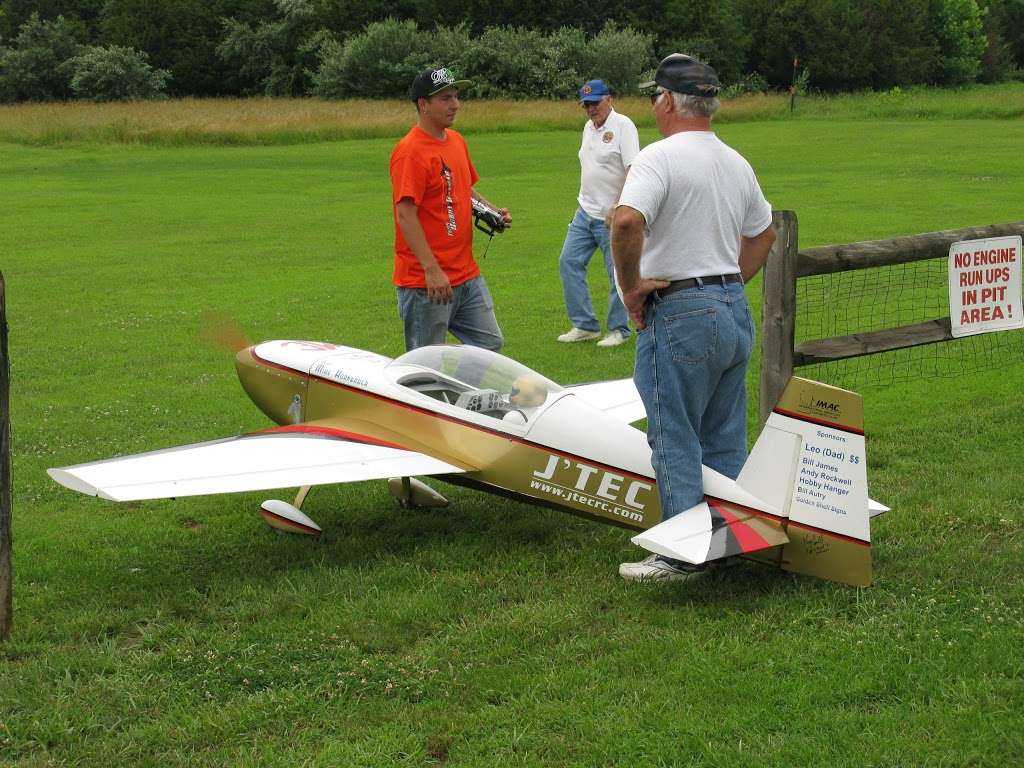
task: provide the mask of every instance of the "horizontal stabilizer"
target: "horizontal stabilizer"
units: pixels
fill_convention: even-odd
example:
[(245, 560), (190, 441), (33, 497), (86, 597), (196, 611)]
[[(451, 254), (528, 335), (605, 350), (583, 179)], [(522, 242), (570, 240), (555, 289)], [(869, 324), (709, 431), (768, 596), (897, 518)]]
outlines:
[(868, 500), (869, 506), (869, 514), (870, 518), (873, 518), (891, 510), (889, 507), (869, 498)]
[(631, 538), (634, 543), (654, 553), (698, 564), (725, 557), (745, 554), (788, 543), (789, 539), (781, 527), (781, 522), (750, 509), (713, 499), (709, 499)]

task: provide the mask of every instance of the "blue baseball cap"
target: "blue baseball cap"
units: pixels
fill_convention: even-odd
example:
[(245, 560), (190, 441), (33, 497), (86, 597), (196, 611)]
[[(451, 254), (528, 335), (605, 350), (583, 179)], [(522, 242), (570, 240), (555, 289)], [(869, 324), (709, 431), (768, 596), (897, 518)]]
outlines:
[(579, 98), (582, 103), (595, 103), (600, 101), (603, 97), (612, 95), (604, 81), (600, 79), (595, 79), (585, 82), (579, 90)]

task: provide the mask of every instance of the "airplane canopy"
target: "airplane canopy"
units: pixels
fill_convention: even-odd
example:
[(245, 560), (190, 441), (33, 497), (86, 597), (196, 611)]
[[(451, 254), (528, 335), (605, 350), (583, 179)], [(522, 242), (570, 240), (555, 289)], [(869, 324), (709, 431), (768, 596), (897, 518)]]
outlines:
[(550, 394), (563, 392), (561, 386), (520, 363), (504, 356), (481, 348), (465, 345), (435, 345), (415, 349), (395, 359), (387, 367), (400, 384), (471, 410), (484, 412), (501, 411), (509, 409), (532, 409), (543, 405)]

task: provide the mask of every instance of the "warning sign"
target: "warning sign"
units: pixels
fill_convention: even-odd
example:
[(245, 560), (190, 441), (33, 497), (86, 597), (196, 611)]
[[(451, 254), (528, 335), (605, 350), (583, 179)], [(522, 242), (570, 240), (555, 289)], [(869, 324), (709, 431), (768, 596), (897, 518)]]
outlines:
[(960, 337), (995, 331), (1024, 328), (1024, 310), (1021, 305), (1022, 291), (1022, 238), (1017, 236), (958, 242), (951, 245), (949, 259), (949, 299), (952, 337)]

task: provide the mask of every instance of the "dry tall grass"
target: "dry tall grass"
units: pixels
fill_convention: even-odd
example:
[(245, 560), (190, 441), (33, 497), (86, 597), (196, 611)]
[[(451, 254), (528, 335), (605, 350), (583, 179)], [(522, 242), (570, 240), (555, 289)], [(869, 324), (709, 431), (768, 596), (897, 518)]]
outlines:
[[(415, 117), (412, 105), (406, 100), (362, 100), (328, 101), (310, 98), (296, 99), (251, 98), (187, 99), (165, 101), (99, 104), (83, 102), (48, 104), (0, 105), (0, 141), (49, 146), (80, 142), (176, 144), (284, 144), (339, 139), (398, 136), (405, 132)], [(754, 94), (725, 101), (717, 119), (721, 122), (782, 119), (943, 118), (1019, 118), (1024, 116), (1024, 82), (955, 90), (919, 89), (798, 98), (796, 113), (791, 116), (787, 94)], [(466, 100), (458, 118), (458, 127), (468, 132), (512, 132), (542, 129), (578, 129), (584, 117), (574, 101)], [(615, 103), (642, 128), (654, 125), (650, 105), (644, 97), (621, 97)]]
[[(326, 139), (401, 135), (415, 118), (411, 103), (404, 101), (289, 99), (258, 98), (244, 99), (187, 99), (165, 101), (103, 104), (80, 102), (0, 106), (0, 140), (45, 145), (95, 140), (115, 142), (249, 144), (313, 141)], [(568, 103), (545, 102), (477, 102), (465, 101), (458, 122), (468, 130), (501, 130), (529, 122), (529, 127), (562, 127), (578, 123), (581, 115)]]
[[(378, 101), (364, 100), (330, 101), (315, 99), (198, 99), (189, 98), (165, 101), (99, 104), (88, 102), (7, 105), (0, 107), (0, 141), (44, 145), (97, 141), (106, 142), (173, 144), (274, 144), (349, 138), (397, 136), (405, 132), (414, 120), (413, 105), (403, 100)], [(545, 129), (578, 129), (585, 118), (575, 102), (491, 100), (464, 100), (458, 119), (458, 127), (468, 132), (497, 132)], [(723, 117), (784, 109), (784, 97), (758, 96), (726, 102)], [(616, 105), (641, 125), (653, 125), (648, 99), (623, 96)]]

